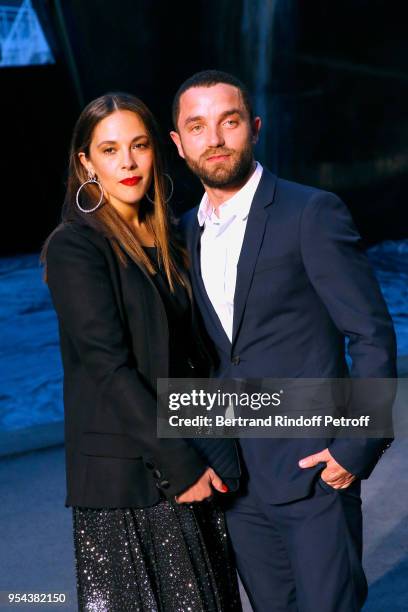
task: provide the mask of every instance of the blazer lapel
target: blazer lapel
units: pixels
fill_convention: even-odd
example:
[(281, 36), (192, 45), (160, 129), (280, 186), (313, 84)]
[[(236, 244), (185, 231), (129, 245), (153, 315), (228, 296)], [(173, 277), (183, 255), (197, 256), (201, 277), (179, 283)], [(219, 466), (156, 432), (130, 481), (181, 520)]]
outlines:
[(263, 239), (268, 215), (266, 209), (273, 201), (276, 184), (276, 176), (264, 168), (261, 180), (255, 194), (249, 214), (243, 242), (237, 268), (237, 275), (234, 302), (233, 330), (232, 345), (234, 345), (241, 323), (259, 252)]
[(230, 351), (231, 344), (229, 339), (211, 302), (208, 297), (201, 275), (200, 252), (200, 241), (202, 230), (197, 220), (194, 220), (194, 228), (191, 243), (192, 271), (192, 282), (195, 296), (201, 312), (206, 324), (209, 324), (207, 331), (215, 343), (228, 352)]

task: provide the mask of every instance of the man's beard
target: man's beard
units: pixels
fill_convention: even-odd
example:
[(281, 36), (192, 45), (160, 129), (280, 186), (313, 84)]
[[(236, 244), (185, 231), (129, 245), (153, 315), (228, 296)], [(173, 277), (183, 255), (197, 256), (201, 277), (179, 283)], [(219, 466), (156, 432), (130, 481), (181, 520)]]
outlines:
[[(198, 162), (185, 155), (185, 161), (190, 169), (202, 182), (206, 186), (212, 188), (221, 188), (238, 186), (245, 181), (249, 174), (253, 165), (253, 150), (251, 144), (248, 143), (246, 147), (237, 154), (237, 151), (226, 149), (216, 149), (201, 156)], [(214, 168), (209, 168), (205, 166), (205, 162), (208, 157), (225, 154), (231, 155), (234, 159), (232, 165), (226, 165), (214, 163)]]

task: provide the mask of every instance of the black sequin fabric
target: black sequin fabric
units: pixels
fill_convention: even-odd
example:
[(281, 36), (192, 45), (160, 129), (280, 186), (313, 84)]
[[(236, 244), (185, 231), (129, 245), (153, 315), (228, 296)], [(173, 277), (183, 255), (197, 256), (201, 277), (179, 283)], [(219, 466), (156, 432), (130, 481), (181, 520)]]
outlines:
[(76, 558), (78, 610), (89, 612), (242, 612), (235, 570), (231, 559), (223, 514), (214, 501), (208, 501), (198, 504), (179, 504), (164, 500), (151, 508), (101, 509), (73, 508), (74, 539)]

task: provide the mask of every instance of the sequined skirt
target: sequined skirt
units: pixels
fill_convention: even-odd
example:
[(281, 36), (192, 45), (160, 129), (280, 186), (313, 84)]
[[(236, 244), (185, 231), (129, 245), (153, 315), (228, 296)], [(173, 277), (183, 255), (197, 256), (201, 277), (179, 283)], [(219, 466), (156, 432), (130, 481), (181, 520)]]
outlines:
[(90, 612), (241, 612), (241, 607), (235, 570), (231, 558), (223, 514), (214, 501), (208, 501), (198, 504), (179, 504), (163, 500), (152, 508), (102, 509), (73, 508), (74, 540), (76, 559), (78, 602), (79, 610)]

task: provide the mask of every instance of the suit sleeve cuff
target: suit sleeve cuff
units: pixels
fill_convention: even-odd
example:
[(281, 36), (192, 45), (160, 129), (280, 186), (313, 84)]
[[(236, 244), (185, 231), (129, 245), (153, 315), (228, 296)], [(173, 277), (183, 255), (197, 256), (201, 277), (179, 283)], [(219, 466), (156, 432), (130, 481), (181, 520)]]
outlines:
[(361, 479), (367, 479), (370, 475), (379, 459), (388, 447), (391, 445), (392, 439), (378, 438), (368, 438), (366, 439), (337, 439), (329, 446), (329, 450), (334, 459), (345, 469), (352, 474)]
[(151, 473), (157, 488), (169, 499), (180, 494), (197, 481), (208, 467), (195, 450), (186, 443), (181, 448), (166, 452), (160, 459), (153, 458), (145, 460), (145, 466)]

